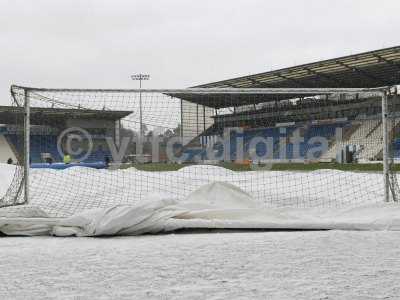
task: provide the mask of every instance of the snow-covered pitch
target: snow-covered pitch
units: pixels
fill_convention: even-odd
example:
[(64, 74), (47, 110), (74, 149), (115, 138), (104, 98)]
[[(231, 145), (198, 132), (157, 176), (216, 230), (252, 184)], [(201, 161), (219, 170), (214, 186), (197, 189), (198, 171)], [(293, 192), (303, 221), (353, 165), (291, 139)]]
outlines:
[(18, 238), (12, 237), (0, 238), (0, 299), (6, 299), (214, 299), (295, 299), (299, 300), (328, 299), (391, 299), (395, 300), (400, 298), (400, 250), (399, 246), (400, 232), (384, 231), (314, 231), (308, 232), (187, 233), (183, 234), (149, 235), (133, 237), (113, 237), (105, 239), (34, 237)]
[[(146, 216), (148, 229), (162, 219), (163, 229), (203, 227), (199, 229), (152, 235), (101, 238), (23, 237), (0, 237), (0, 279), (3, 283), (0, 287), (0, 299), (255, 299), (398, 299), (400, 295), (398, 280), (400, 276), (399, 249), (400, 232), (386, 229), (398, 229), (396, 222), (400, 215), (397, 204), (381, 204), (372, 196), (361, 205), (344, 208), (318, 208), (289, 209), (285, 207), (272, 209), (248, 197), (246, 193), (234, 186), (216, 183), (203, 186), (186, 199), (178, 201), (164, 195), (154, 194), (140, 201), (133, 199), (130, 211), (126, 205), (107, 209), (103, 207), (87, 212), (82, 206), (76, 215), (67, 217), (64, 221), (66, 226), (58, 226), (52, 233), (62, 235), (100, 233), (109, 230), (123, 230), (135, 234), (142, 233), (143, 222), (133, 222), (127, 228), (126, 218), (112, 218), (120, 213), (134, 217)], [(326, 231), (280, 231), (268, 230), (232, 231), (210, 230), (204, 227), (215, 228), (243, 225), (256, 226), (292, 224), (297, 220), (311, 222), (310, 224), (345, 226), (349, 229), (368, 229), (363, 231), (334, 230)], [(12, 228), (3, 219), (0, 228), (16, 233), (20, 230), (30, 233), (45, 233), (46, 229), (40, 226)], [(0, 192), (4, 193), (11, 180), (13, 169), (3, 165), (0, 169), (1, 183)], [(53, 208), (40, 201), (40, 195), (35, 195), (33, 205), (37, 214), (51, 214)], [(162, 207), (160, 211), (154, 210), (156, 204), (169, 204)], [(0, 209), (9, 212), (14, 208)], [(74, 211), (66, 211), (68, 216)]]

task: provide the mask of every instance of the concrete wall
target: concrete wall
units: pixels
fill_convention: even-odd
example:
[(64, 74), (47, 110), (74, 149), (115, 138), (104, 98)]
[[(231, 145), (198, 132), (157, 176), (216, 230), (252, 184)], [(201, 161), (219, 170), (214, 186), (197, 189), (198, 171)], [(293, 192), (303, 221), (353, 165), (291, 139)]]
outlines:
[(186, 101), (182, 101), (182, 118), (183, 136), (185, 140), (189, 141), (197, 136), (202, 133), (206, 129), (213, 125), (214, 121), (212, 117), (215, 111), (213, 108), (207, 107)]
[(0, 163), (6, 163), (9, 158), (13, 158), (12, 159), (14, 162), (14, 164), (17, 160), (11, 148), (6, 139), (3, 135), (0, 135)]

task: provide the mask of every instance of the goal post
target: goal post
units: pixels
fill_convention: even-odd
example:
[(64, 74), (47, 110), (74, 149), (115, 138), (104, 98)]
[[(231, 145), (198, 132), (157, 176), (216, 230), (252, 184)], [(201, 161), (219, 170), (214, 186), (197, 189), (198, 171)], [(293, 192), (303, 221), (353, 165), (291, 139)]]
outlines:
[(25, 89), (24, 92), (24, 132), (24, 138), (23, 157), (23, 161), (24, 181), (23, 179), (24, 187), (24, 203), (29, 203), (29, 192), (30, 188), (29, 184), (30, 160), (30, 134), (31, 130), (30, 115), (30, 94), (29, 89)]
[(386, 155), (386, 159), (383, 160), (384, 166), (385, 200), (388, 202), (393, 201), (398, 202), (400, 198), (400, 189), (397, 174), (399, 169), (400, 149), (400, 96), (398, 85), (385, 90), (382, 95), (382, 119), (385, 129), (383, 129), (383, 150)]
[[(261, 205), (275, 207), (287, 206), (304, 207), (355, 205), (365, 203), (398, 201), (394, 145), (398, 127), (394, 90), (388, 87), (374, 88), (262, 88), (250, 89), (228, 88), (154, 89), (50, 89), (12, 86), (16, 105), (24, 112), (23, 134), (24, 138), (23, 147), (15, 143), (14, 147), (21, 152), (20, 171), (13, 182), (14, 202), (0, 200), (0, 207), (22, 203), (46, 207), (51, 216), (68, 216), (80, 210), (141, 201), (153, 192), (167, 194), (181, 200), (202, 185), (216, 181), (224, 181), (237, 186), (249, 194)], [(15, 139), (10, 132), (8, 139), (11, 145)], [(339, 131), (344, 140), (336, 140)], [(375, 106), (369, 111), (370, 103)]]

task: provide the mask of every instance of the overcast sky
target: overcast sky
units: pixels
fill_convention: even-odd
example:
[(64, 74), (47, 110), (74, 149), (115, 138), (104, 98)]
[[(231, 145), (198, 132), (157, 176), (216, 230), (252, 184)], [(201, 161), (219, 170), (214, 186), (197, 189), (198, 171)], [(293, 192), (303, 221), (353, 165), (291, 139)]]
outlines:
[(151, 74), (151, 81), (145, 83), (145, 87), (160, 88), (181, 88), (288, 66), (346, 55), (400, 44), (400, 0), (394, 0), (196, 0), (125, 0), (66, 0), (0, 0), (0, 103), (9, 104), (9, 87), (11, 83), (41, 87), (55, 87), (126, 88), (137, 87), (137, 83), (130, 80), (130, 74), (140, 72)]

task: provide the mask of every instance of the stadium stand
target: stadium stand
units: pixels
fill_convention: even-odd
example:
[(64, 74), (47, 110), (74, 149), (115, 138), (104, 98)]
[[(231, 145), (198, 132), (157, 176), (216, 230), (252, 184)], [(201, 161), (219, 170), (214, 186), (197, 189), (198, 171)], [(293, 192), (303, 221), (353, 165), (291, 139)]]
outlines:
[[(37, 107), (32, 109), (31, 121), (33, 125), (31, 129), (30, 140), (30, 160), (32, 164), (45, 163), (50, 161), (56, 163), (62, 162), (63, 158), (58, 148), (58, 140), (65, 129), (72, 123), (76, 126), (84, 129), (93, 135), (94, 150), (90, 152), (89, 156), (82, 160), (78, 156), (73, 158), (74, 161), (87, 163), (104, 162), (106, 157), (112, 159), (111, 153), (105, 141), (106, 137), (115, 138), (115, 130), (110, 130), (111, 125), (106, 131), (98, 124), (112, 124), (112, 127), (117, 126), (119, 120), (131, 113), (130, 111), (117, 111), (66, 109), (41, 108)], [(1, 128), (0, 135), (0, 153), (8, 153), (0, 156), (5, 161), (5, 157), (11, 157), (15, 161), (20, 157), (23, 150), (23, 141), (20, 134), (16, 131), (23, 129), (15, 127), (16, 121), (20, 116), (22, 112), (15, 107), (7, 106), (0, 106), (0, 118), (4, 124)], [(41, 124), (44, 119), (47, 125)], [(13, 156), (10, 156), (12, 152)]]
[[(190, 136), (191, 140), (186, 146), (185, 150), (204, 148), (207, 140), (212, 140), (213, 136), (222, 136), (225, 130), (240, 128), (244, 131), (244, 140), (258, 136), (274, 138), (274, 158), (277, 159), (278, 147), (275, 141), (279, 139), (279, 129), (285, 129), (290, 139), (292, 127), (300, 128), (305, 141), (301, 145), (300, 154), (303, 159), (310, 146), (307, 142), (313, 137), (320, 136), (327, 138), (329, 145), (327, 150), (318, 157), (322, 161), (334, 161), (343, 150), (349, 147), (353, 149), (355, 159), (362, 161), (381, 160), (382, 150), (381, 101), (380, 95), (372, 94), (365, 96), (335, 95), (295, 95), (273, 94), (261, 96), (256, 94), (243, 96), (214, 96), (178, 95), (183, 101), (183, 136)], [(400, 47), (398, 46), (313, 63), (199, 85), (193, 88), (309, 88), (322, 87), (326, 88), (347, 87), (352, 88), (390, 86), (400, 83), (399, 63), (400, 57)], [(389, 103), (389, 110), (393, 115), (400, 112), (400, 104), (392, 99)], [(286, 152), (286, 159), (293, 159), (292, 145), (288, 142)], [(399, 144), (393, 144), (394, 154), (399, 157)], [(276, 126), (280, 123), (295, 123), (289, 127)], [(340, 131), (342, 140), (337, 142), (336, 129)], [(331, 124), (315, 125), (314, 122), (326, 122)], [(211, 107), (215, 111), (204, 116)], [(398, 124), (390, 124), (394, 129)], [(236, 155), (233, 148), (232, 157)], [(260, 146), (256, 151), (262, 151)], [(211, 118), (214, 122), (207, 122)]]

